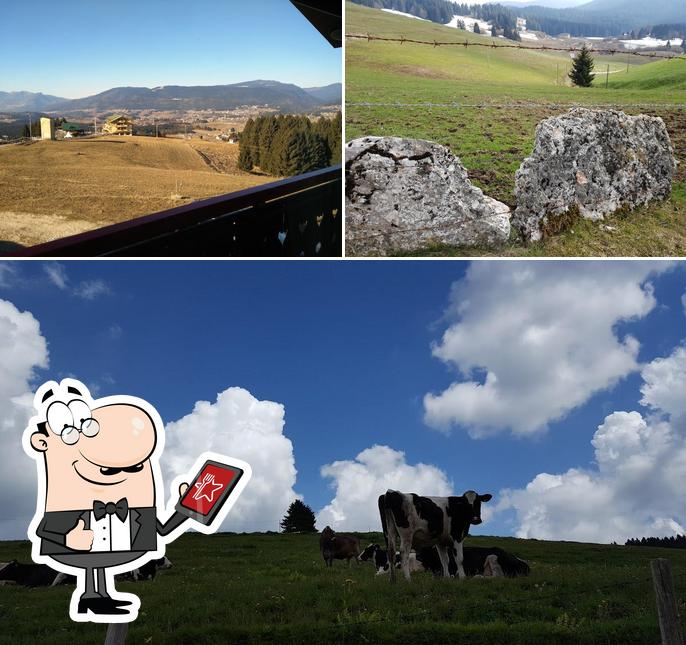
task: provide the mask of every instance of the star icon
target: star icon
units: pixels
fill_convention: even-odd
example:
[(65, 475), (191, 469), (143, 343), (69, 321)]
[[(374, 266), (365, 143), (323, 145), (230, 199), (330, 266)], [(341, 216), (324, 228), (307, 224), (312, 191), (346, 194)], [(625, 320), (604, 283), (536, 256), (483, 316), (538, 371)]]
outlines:
[(193, 499), (200, 501), (204, 499), (211, 503), (214, 501), (214, 497), (217, 492), (223, 488), (223, 483), (216, 483), (214, 479), (214, 475), (206, 474), (203, 479), (203, 480), (195, 484), (194, 487), (196, 490), (193, 495)]

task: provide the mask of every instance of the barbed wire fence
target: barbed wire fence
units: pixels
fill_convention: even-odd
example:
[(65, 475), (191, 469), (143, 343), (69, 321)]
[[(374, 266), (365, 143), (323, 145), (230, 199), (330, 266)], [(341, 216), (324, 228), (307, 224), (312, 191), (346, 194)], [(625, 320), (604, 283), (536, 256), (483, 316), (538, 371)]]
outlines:
[[(472, 47), (478, 47), (494, 49), (512, 49), (545, 52), (545, 51), (577, 53), (582, 51), (582, 47), (556, 47), (543, 45), (534, 47), (517, 43), (507, 44), (499, 44), (494, 40), (490, 42), (460, 41), (426, 41), (412, 38), (383, 36), (371, 34), (359, 34), (351, 33), (344, 36), (349, 39), (357, 39), (370, 41), (396, 42), (402, 44), (406, 43), (428, 45), (433, 47), (446, 46), (455, 46), (467, 48)], [(671, 54), (667, 52), (639, 52), (634, 50), (616, 49), (596, 49), (592, 46), (587, 48), (592, 54), (613, 56), (618, 55), (624, 55), (654, 59), (677, 60), (686, 60), (686, 55), (676, 54)]]

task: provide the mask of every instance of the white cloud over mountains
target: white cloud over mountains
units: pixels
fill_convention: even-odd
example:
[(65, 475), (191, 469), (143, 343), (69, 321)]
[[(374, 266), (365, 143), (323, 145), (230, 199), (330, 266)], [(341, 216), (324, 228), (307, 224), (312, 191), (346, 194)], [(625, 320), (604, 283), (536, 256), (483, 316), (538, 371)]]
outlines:
[(595, 433), (591, 443), (594, 448), (596, 468), (573, 468), (562, 474), (541, 473), (522, 489), (502, 491), (497, 510), (515, 509), (518, 537), (528, 538), (573, 540), (597, 542), (623, 541), (630, 537), (661, 536), (685, 532), (686, 518), (686, 498), (683, 494), (683, 484), (686, 473), (686, 425), (684, 421), (684, 406), (677, 394), (683, 391), (686, 354), (680, 346), (667, 358), (659, 358), (646, 365), (641, 373), (644, 380), (642, 404), (650, 406), (655, 411), (650, 414), (620, 411), (608, 415)]
[(569, 262), (476, 262), (471, 264), (464, 279), (453, 286), (448, 316), (454, 319), (432, 350), (433, 355), (458, 371), (459, 379), (437, 394), (429, 393), (424, 397), (425, 423), (446, 433), (454, 426), (465, 427), (472, 437), (490, 436), (509, 428), (514, 435), (529, 436), (544, 431), (549, 423), (560, 419), (598, 392), (612, 387), (621, 379), (639, 368), (637, 361), (639, 342), (631, 336), (617, 331), (618, 323), (645, 317), (656, 305), (649, 277), (666, 269), (670, 265), (653, 262), (575, 262), (571, 267)]
[(331, 480), (331, 485), (335, 492), (334, 499), (317, 513), (317, 525), (320, 530), (328, 524), (335, 529), (366, 531), (381, 529), (377, 500), (379, 495), (389, 489), (409, 491), (428, 496), (442, 496), (452, 494), (453, 486), (444, 472), (435, 466), (421, 463), (410, 465), (406, 461), (404, 452), (381, 445), (375, 445), (362, 451), (352, 460), (336, 461), (321, 467), (321, 476)]

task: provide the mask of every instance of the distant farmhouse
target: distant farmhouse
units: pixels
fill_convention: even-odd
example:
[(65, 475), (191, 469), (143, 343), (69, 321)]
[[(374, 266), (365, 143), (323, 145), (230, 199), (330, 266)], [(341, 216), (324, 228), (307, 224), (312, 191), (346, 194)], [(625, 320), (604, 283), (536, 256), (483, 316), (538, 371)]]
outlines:
[(221, 141), (227, 142), (233, 144), (239, 143), (239, 138), (238, 134), (234, 131), (229, 134), (225, 134), (223, 133), (216, 136), (216, 140)]
[(121, 115), (114, 115), (108, 118), (102, 129), (103, 133), (122, 135), (133, 135), (133, 121), (131, 118)]
[(83, 126), (65, 121), (65, 122), (60, 125), (60, 129), (64, 134), (64, 138), (71, 138), (77, 136), (81, 136), (85, 134)]

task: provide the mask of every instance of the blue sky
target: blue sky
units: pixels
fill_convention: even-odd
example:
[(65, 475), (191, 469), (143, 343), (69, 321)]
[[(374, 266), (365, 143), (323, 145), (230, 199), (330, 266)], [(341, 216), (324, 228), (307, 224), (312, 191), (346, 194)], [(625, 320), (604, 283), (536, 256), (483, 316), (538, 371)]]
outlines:
[(320, 86), (342, 81), (341, 48), (333, 49), (291, 3), (284, 0), (261, 0), (250, 2), (196, 0), (192, 3), (175, 0), (149, 0), (143, 3), (125, 0), (115, 3), (69, 0), (57, 4), (40, 0), (30, 4), (9, 0), (3, 3), (2, 18), (5, 28), (0, 42), (0, 91), (28, 90), (70, 98), (79, 98), (119, 86), (214, 85), (261, 79), (293, 83), (303, 87)]
[[(607, 416), (619, 410), (676, 419), (678, 415), (667, 403), (640, 406), (641, 388), (648, 379), (641, 370), (654, 359), (669, 357), (684, 341), (686, 274), (681, 266), (629, 263), (563, 263), (461, 262), (74, 262), (55, 264), (38, 262), (5, 264), (0, 279), (0, 298), (35, 317), (48, 344), (49, 369), (36, 368), (32, 386), (48, 379), (73, 375), (96, 389), (99, 396), (124, 393), (143, 397), (157, 408), (166, 424), (190, 413), (197, 401), (211, 401), (230, 386), (245, 388), (256, 398), (285, 405), (285, 436), (292, 441), (297, 477), (293, 487), (317, 511), (330, 503), (336, 491), (319, 475), (322, 465), (352, 459), (377, 443), (405, 453), (406, 464), (427, 463), (443, 472), (457, 493), (470, 488), (495, 494), (504, 489), (522, 490), (541, 473), (564, 474), (570, 469), (597, 469), (592, 437)], [(450, 294), (456, 284), (460, 302), (482, 300), (473, 336), (488, 328), (493, 306), (512, 306), (514, 327), (519, 302), (527, 302), (511, 286), (531, 277), (508, 281), (526, 265), (538, 276), (557, 274), (550, 291), (542, 284), (536, 315), (560, 325), (579, 307), (597, 306), (594, 314), (585, 310), (579, 336), (562, 352), (551, 372), (589, 366), (597, 373), (606, 367), (589, 342), (606, 343), (608, 353), (618, 350), (627, 361), (627, 334), (640, 343), (633, 367), (619, 367), (608, 379), (609, 385), (596, 387), (540, 428), (532, 430), (524, 409), (520, 422), (481, 429), (460, 416), (467, 400), (450, 413), (454, 419), (449, 431), (426, 419), (425, 394), (438, 396), (454, 382), (483, 382), (488, 369), (501, 376), (502, 398), (509, 397), (498, 359), (484, 354), (483, 365), (469, 376), (431, 354), (446, 330), (472, 324), (476, 315), (452, 310)], [(489, 534), (512, 534), (525, 529), (526, 499), (503, 509), (480, 530)], [(568, 307), (545, 311), (545, 300), (568, 289)], [(547, 386), (519, 365), (522, 382), (531, 379), (527, 392)], [(611, 273), (623, 291), (605, 295), (603, 281)], [(657, 521), (666, 517), (683, 524), (682, 508), (662, 510)], [(562, 392), (587, 386), (591, 373), (565, 385)], [(495, 336), (488, 340), (495, 352), (511, 350)], [(573, 300), (580, 283), (584, 271), (583, 299)], [(682, 436), (680, 426), (673, 421), (674, 442)], [(597, 274), (599, 298), (592, 295)], [(486, 292), (493, 283), (493, 301)], [(627, 304), (613, 310), (623, 297)]]

